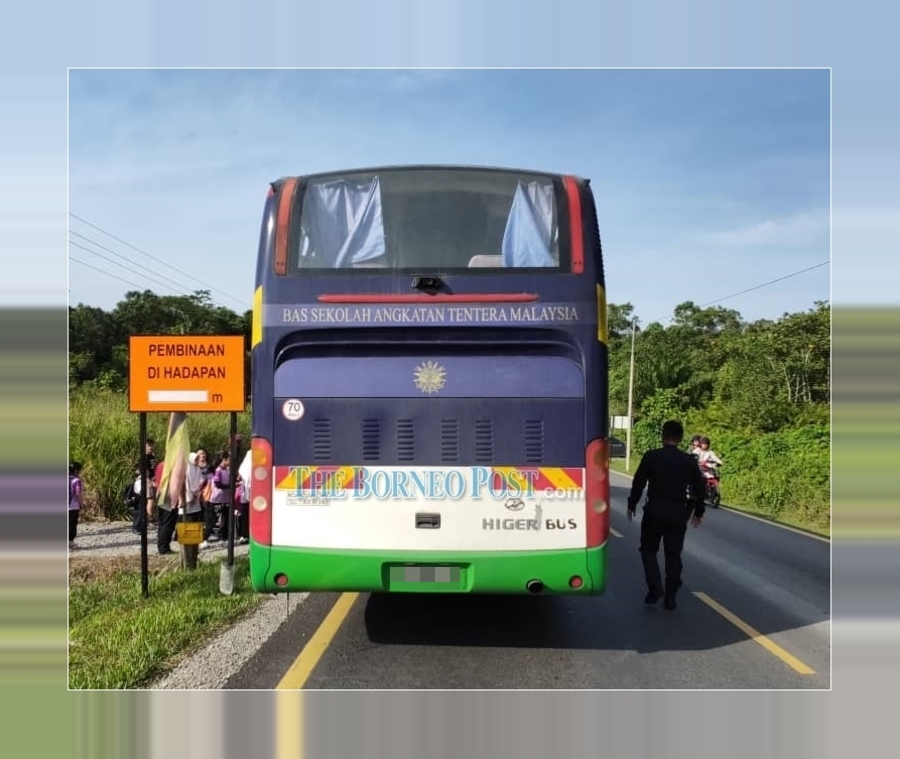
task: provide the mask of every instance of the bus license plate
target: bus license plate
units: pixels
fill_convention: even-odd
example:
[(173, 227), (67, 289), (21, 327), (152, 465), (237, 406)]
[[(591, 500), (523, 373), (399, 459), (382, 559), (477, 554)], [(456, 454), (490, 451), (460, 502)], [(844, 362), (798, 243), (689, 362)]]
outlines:
[(422, 585), (434, 585), (435, 589), (446, 590), (459, 589), (465, 585), (466, 575), (466, 568), (458, 565), (417, 565), (393, 564), (388, 566), (388, 589), (397, 590), (406, 585), (417, 585), (420, 590)]

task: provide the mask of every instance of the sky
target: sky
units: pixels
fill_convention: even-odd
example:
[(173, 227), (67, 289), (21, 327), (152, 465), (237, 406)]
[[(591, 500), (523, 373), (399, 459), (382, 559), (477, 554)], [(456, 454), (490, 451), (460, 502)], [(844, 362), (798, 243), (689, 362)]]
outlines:
[(830, 231), (831, 80), (829, 70), (346, 70), (70, 70), (69, 77), (69, 301), (112, 309), (128, 290), (149, 288), (163, 295), (209, 289), (217, 302), (240, 313), (250, 307), (263, 202), (269, 182), (282, 176), (373, 165), (419, 163), (490, 165), (576, 174), (590, 179), (597, 202), (610, 303), (631, 303), (642, 324), (669, 319), (675, 306), (685, 301), (733, 308), (749, 321), (812, 308), (816, 300), (831, 300)]

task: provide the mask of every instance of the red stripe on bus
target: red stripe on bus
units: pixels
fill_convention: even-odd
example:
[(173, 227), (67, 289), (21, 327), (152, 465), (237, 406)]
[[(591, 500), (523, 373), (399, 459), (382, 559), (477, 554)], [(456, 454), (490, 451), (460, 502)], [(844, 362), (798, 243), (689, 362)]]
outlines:
[(289, 178), (284, 183), (281, 190), (276, 217), (275, 251), (273, 264), (275, 274), (281, 276), (287, 274), (287, 254), (289, 230), (289, 225), (291, 214), (291, 207), (297, 183), (297, 178)]
[(584, 245), (582, 221), (582, 214), (579, 190), (574, 177), (567, 176), (563, 180), (567, 195), (569, 206), (571, 249), (571, 261), (572, 273), (584, 273)]
[(437, 294), (433, 295), (421, 294), (323, 294), (318, 296), (319, 301), (325, 303), (428, 303), (445, 302), (468, 303), (510, 303), (535, 302), (539, 300), (539, 295), (527, 293), (495, 293), (493, 294)]

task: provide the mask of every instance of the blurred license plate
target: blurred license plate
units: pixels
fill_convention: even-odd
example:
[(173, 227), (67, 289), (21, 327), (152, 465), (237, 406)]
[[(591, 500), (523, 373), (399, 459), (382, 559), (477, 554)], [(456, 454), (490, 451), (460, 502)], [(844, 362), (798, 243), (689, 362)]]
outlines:
[(433, 584), (447, 588), (456, 587), (461, 587), (465, 578), (465, 573), (463, 568), (459, 566), (419, 565), (390, 565), (389, 570), (389, 585), (393, 586), (409, 584)]

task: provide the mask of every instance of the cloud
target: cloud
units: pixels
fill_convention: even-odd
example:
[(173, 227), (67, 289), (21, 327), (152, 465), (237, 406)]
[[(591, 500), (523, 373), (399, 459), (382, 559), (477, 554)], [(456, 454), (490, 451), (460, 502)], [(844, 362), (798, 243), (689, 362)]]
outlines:
[(813, 243), (828, 233), (830, 226), (830, 216), (828, 208), (820, 208), (795, 214), (790, 216), (766, 220), (728, 230), (708, 234), (707, 238), (710, 242), (727, 245), (805, 245)]

